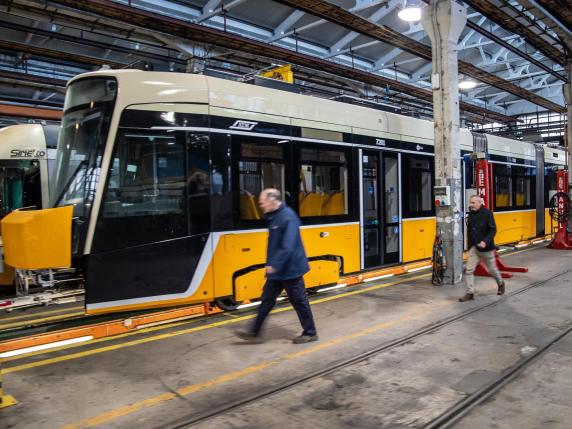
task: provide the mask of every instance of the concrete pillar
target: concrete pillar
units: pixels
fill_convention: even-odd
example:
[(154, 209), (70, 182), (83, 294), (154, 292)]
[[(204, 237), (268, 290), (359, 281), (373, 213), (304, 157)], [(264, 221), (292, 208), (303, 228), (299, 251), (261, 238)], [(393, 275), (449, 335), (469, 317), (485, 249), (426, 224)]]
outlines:
[[(568, 169), (568, 195), (572, 201), (572, 57), (568, 58), (567, 57), (566, 72), (568, 83), (563, 85), (563, 90), (564, 98), (567, 108), (567, 113), (564, 145), (566, 149)], [(566, 226), (568, 230), (572, 230), (572, 217), (568, 221)]]
[(572, 100), (572, 57), (567, 59), (566, 70), (567, 78), (569, 83), (563, 85), (563, 90), (564, 98), (567, 108), (567, 117), (564, 146), (567, 148), (568, 166), (569, 175), (568, 176), (569, 192), (572, 192), (572, 174), (569, 173), (572, 172)]
[(445, 284), (457, 284), (462, 281), (463, 223), (462, 200), (462, 168), (459, 135), (460, 120), (458, 78), (458, 62), (457, 43), (466, 22), (466, 8), (453, 0), (432, 0), (422, 13), (422, 25), (432, 41), (432, 72), (435, 154), (435, 186), (448, 186), (450, 190), (450, 205), (436, 207), (437, 231), (441, 233), (447, 266), (444, 277)]

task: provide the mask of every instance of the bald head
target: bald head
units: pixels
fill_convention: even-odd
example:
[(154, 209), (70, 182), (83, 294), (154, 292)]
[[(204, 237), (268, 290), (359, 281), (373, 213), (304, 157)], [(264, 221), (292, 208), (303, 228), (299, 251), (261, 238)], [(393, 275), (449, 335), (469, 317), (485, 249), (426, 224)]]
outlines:
[(278, 189), (272, 188), (267, 188), (262, 191), (259, 196), (259, 205), (263, 213), (268, 213), (274, 211), (278, 209), (282, 203), (281, 193)]

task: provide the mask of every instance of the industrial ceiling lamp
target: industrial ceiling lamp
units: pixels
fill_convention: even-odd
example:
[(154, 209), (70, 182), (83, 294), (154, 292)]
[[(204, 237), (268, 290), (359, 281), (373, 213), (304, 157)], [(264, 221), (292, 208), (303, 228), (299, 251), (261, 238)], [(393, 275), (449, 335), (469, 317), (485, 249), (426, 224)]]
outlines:
[(463, 90), (469, 90), (474, 89), (477, 85), (478, 84), (474, 81), (469, 79), (465, 79), (460, 82), (459, 81), (458, 87)]
[(421, 20), (421, 8), (420, 4), (418, 0), (405, 0), (403, 8), (398, 12), (398, 17), (403, 20), (409, 22), (415, 22)]

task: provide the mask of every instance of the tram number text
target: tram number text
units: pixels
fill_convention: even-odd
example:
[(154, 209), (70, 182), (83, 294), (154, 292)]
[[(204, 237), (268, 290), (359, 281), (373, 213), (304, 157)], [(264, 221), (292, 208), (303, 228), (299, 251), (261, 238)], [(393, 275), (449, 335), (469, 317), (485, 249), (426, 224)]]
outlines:
[(386, 146), (386, 143), (384, 139), (376, 138), (375, 140), (375, 144), (378, 146)]

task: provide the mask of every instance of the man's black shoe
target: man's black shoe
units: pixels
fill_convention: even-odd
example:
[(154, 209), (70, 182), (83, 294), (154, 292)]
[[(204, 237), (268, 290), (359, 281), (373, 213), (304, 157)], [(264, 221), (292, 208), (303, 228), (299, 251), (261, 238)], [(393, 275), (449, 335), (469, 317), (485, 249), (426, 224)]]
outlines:
[(318, 340), (318, 336), (316, 335), (301, 335), (295, 338), (291, 341), (295, 344), (302, 344)]
[(459, 302), (464, 302), (474, 300), (474, 294), (466, 293), (463, 297), (459, 298)]
[(253, 343), (262, 343), (263, 341), (261, 337), (247, 331), (235, 331), (235, 335), (244, 340)]

